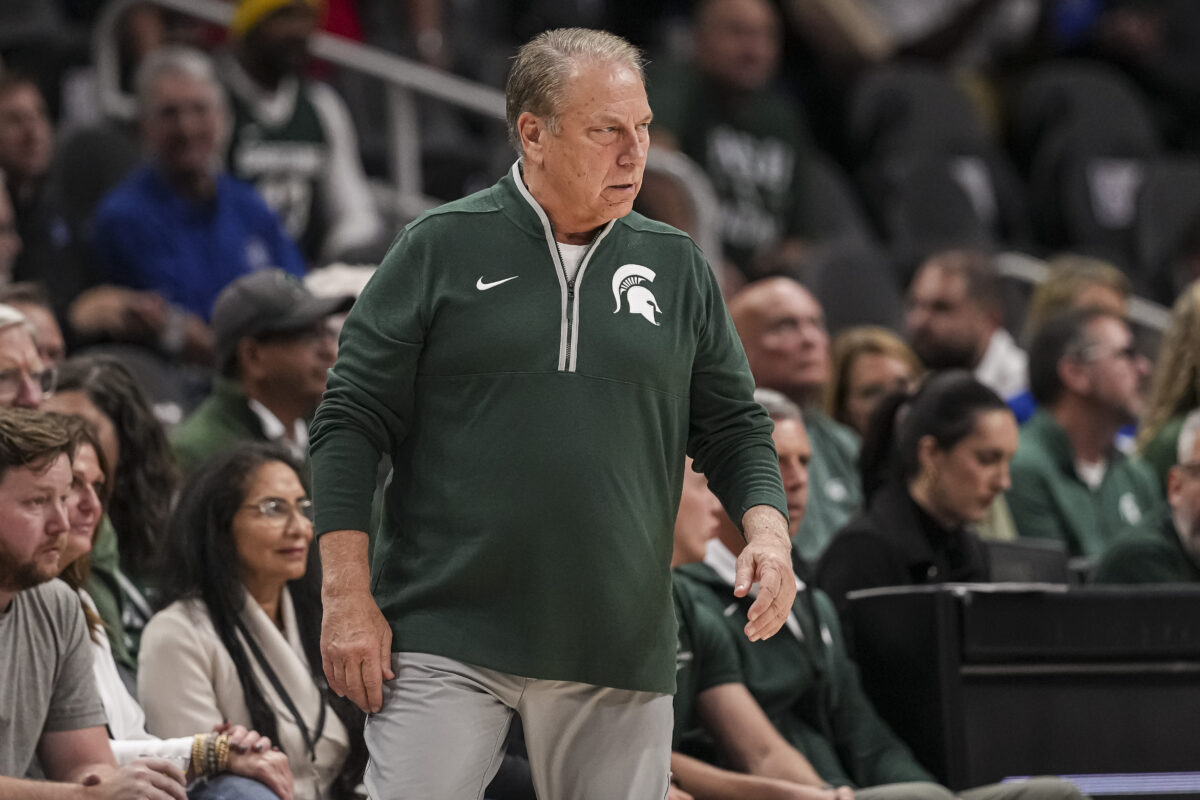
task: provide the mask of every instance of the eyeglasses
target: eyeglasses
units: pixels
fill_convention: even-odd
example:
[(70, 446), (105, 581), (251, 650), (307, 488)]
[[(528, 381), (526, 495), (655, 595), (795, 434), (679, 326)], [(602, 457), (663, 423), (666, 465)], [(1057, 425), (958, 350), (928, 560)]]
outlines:
[(256, 503), (244, 505), (240, 508), (256, 510), (266, 519), (275, 523), (283, 523), (290, 519), (294, 513), (298, 512), (302, 517), (310, 522), (314, 520), (313, 502), (307, 498), (294, 503), (282, 498), (268, 497)]
[(0, 405), (11, 403), (20, 393), (27, 379), (39, 387), (43, 397), (48, 396), (54, 392), (57, 384), (57, 368), (51, 367), (38, 372), (30, 372), (23, 369), (14, 368), (0, 371)]
[[(1108, 357), (1119, 358), (1131, 362), (1135, 362), (1140, 358), (1140, 354), (1135, 345), (1131, 344), (1121, 348), (1111, 348), (1103, 344), (1091, 344), (1080, 349), (1079, 354), (1086, 361), (1093, 361)], [(1095, 356), (1089, 353), (1099, 351)]]

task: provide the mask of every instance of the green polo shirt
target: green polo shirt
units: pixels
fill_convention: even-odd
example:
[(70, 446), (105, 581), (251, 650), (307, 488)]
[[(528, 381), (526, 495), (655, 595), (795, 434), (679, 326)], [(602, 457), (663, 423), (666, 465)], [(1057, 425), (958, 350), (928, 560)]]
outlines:
[(692, 596), (679, 585), (679, 579), (673, 576), (672, 586), (678, 630), (676, 657), (676, 692), (673, 699), (674, 717), (673, 749), (677, 749), (684, 735), (697, 729), (700, 723), (696, 717), (695, 707), (700, 694), (719, 685), (741, 682), (736, 647), (718, 615), (709, 608), (696, 604)]
[(1150, 469), (1141, 461), (1112, 449), (1102, 481), (1095, 490), (1085, 484), (1076, 471), (1074, 451), (1065, 431), (1047, 411), (1038, 411), (1021, 430), (1018, 450), (1011, 464), (1012, 487), (1008, 495), (1009, 506), (1020, 536), (1054, 539), (1065, 543), (1071, 556), (1100, 557), (1108, 546), (1120, 536), (1132, 531), (1148, 530), (1161, 513), (1162, 501), (1158, 483)]
[(860, 476), (857, 465), (860, 445), (858, 436), (848, 427), (839, 423), (815, 408), (809, 408), (804, 411), (804, 421), (811, 447), (812, 455), (809, 465), (809, 488), (808, 503), (803, 520), (793, 540), (793, 548), (801, 559), (809, 563), (816, 562), (834, 536), (864, 505)]

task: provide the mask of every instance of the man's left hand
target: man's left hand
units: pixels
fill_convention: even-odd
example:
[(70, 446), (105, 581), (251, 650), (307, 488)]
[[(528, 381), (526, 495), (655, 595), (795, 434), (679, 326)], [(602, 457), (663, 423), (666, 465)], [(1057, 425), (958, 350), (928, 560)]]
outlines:
[(784, 624), (791, 611), (796, 591), (796, 584), (791, 564), (791, 545), (786, 518), (777, 510), (768, 506), (755, 506), (744, 513), (742, 524), (747, 543), (737, 560), (734, 595), (741, 598), (748, 594), (753, 583), (759, 583), (758, 596), (747, 612), (748, 622), (744, 631), (750, 641), (758, 641), (774, 635)]

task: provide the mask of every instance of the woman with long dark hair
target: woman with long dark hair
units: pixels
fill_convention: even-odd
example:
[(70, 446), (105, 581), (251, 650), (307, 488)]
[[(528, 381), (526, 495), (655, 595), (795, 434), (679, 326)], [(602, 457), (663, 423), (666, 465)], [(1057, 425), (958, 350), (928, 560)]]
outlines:
[(351, 703), (332, 694), (325, 683), (319, 646), (321, 619), (319, 561), (312, 543), (311, 506), (291, 457), (278, 446), (245, 442), (201, 467), (183, 488), (168, 527), (162, 578), (164, 608), (147, 625), (140, 650), (138, 688), (150, 731), (161, 736), (175, 736), (228, 721), (254, 729), (278, 743), (288, 757), (295, 780), (296, 800), (340, 800), (355, 797), (366, 761), (362, 715)]
[(177, 476), (167, 439), (151, 408), (130, 372), (117, 359), (107, 356), (82, 356), (66, 360), (59, 371), (58, 391), (41, 405), (46, 410), (81, 416), (94, 426), (112, 474), (106, 517), (97, 534), (87, 588), (106, 623), (115, 658), (125, 669), (134, 670), (137, 640), (152, 611), (157, 575), (157, 560)]
[(877, 409), (863, 444), (860, 461), (867, 507), (835, 536), (816, 567), (816, 583), (845, 611), (845, 596), (849, 591), (880, 586), (988, 580), (987, 552), (971, 526), (983, 520), (996, 497), (1009, 488), (1009, 464), (1018, 444), (1016, 419), (1001, 398), (965, 371), (950, 371), (931, 375), (914, 395), (894, 394)]

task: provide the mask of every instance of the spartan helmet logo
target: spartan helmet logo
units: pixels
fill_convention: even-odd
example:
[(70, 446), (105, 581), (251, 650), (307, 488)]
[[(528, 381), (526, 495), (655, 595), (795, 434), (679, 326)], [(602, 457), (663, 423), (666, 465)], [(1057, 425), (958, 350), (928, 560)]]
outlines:
[(612, 288), (616, 306), (613, 314), (619, 313), (622, 305), (621, 295), (626, 294), (630, 313), (643, 316), (652, 324), (659, 325), (655, 315), (662, 312), (651, 290), (642, 284), (653, 282), (656, 272), (646, 267), (635, 264), (626, 264), (617, 269), (612, 280)]

